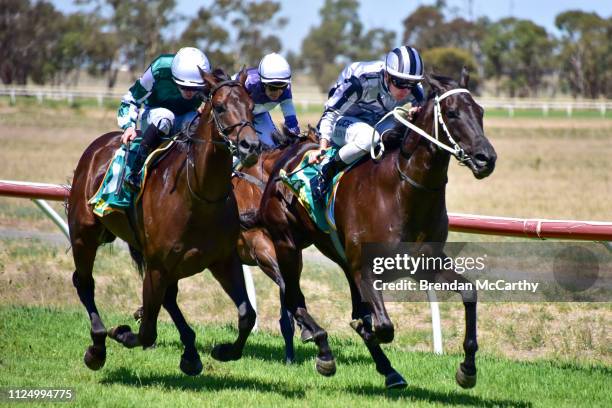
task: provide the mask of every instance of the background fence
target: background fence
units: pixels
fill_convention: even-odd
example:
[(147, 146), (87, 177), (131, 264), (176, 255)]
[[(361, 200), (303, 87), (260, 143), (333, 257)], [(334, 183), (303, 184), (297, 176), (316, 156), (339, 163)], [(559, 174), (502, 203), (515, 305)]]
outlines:
[[(598, 111), (603, 118), (612, 108), (612, 100), (541, 99), (499, 98), (482, 97), (477, 99), (482, 106), (488, 109), (506, 110), (510, 117), (514, 116), (515, 112), (521, 110), (540, 110), (543, 116), (548, 116), (551, 111), (564, 111), (567, 116), (571, 117), (575, 111)], [(15, 104), (18, 97), (24, 97), (35, 98), (39, 104), (43, 104), (45, 100), (60, 101), (65, 101), (70, 105), (75, 104), (77, 100), (95, 100), (99, 107), (107, 103), (118, 103), (125, 91), (111, 91), (100, 89), (69, 89), (25, 87), (5, 87), (0, 90), (0, 96), (8, 97), (11, 104)], [(305, 109), (311, 106), (321, 106), (327, 101), (324, 94), (306, 90), (302, 91), (296, 90), (294, 94), (294, 101), (296, 105)]]

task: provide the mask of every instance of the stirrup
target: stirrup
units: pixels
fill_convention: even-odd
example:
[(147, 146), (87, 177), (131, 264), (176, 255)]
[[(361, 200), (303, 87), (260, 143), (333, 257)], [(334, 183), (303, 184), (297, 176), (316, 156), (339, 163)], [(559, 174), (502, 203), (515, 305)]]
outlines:
[(329, 189), (328, 182), (323, 176), (317, 177), (314, 185), (312, 190), (313, 200), (317, 203), (325, 204), (325, 198)]

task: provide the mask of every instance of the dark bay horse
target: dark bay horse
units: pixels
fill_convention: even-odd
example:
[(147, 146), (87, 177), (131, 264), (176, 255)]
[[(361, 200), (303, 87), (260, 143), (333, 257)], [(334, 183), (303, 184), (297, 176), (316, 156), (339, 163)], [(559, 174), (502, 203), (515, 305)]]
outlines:
[[(191, 376), (201, 372), (202, 364), (195, 345), (195, 333), (187, 324), (176, 302), (178, 280), (192, 275), (208, 268), (238, 308), (238, 338), (232, 343), (217, 345), (211, 353), (214, 358), (225, 361), (238, 359), (257, 317), (248, 299), (236, 246), (239, 232), (239, 221), (236, 200), (231, 187), (232, 158), (230, 147), (235, 147), (246, 165), (254, 164), (260, 144), (252, 123), (253, 102), (243, 86), (246, 74), (241, 75), (239, 81), (233, 81), (221, 73), (211, 74), (201, 73), (208, 87), (210, 99), (204, 106), (196, 132), (179, 143), (150, 172), (133, 218), (117, 211), (101, 219), (94, 215), (88, 201), (100, 184), (110, 160), (120, 143), (120, 132), (113, 132), (100, 136), (85, 150), (76, 168), (68, 204), (68, 218), (75, 268), (73, 281), (78, 294), (90, 317), (92, 345), (87, 348), (84, 360), (89, 369), (98, 370), (104, 365), (106, 356), (105, 340), (107, 335), (129, 348), (139, 346), (148, 347), (155, 343), (158, 312), (163, 304), (178, 328), (185, 349), (180, 362), (181, 370)], [(143, 290), (143, 316), (138, 334), (125, 325), (107, 331), (98, 312), (94, 299), (94, 282), (92, 270), (97, 248), (103, 243), (112, 241), (116, 236), (128, 242), (133, 258), (144, 271)]]
[[(381, 293), (374, 289), (371, 279), (362, 275), (362, 243), (432, 242), (445, 243), (448, 233), (448, 220), (445, 197), (450, 151), (470, 168), (476, 178), (483, 178), (492, 173), (497, 155), (483, 132), (483, 109), (474, 100), (466, 89), (469, 77), (463, 70), (459, 84), (448, 78), (433, 75), (426, 80), (430, 88), (429, 96), (422, 111), (413, 123), (429, 135), (434, 131), (437, 137), (440, 118), (445, 122), (438, 140), (432, 137), (428, 139), (415, 131), (404, 132), (398, 147), (388, 150), (379, 161), (366, 160), (346, 172), (337, 190), (335, 208), (335, 217), (338, 234), (344, 255), (336, 250), (329, 235), (318, 230), (296, 198), (284, 184), (276, 179), (281, 168), (291, 172), (306, 151), (316, 146), (304, 146), (291, 157), (278, 163), (265, 190), (260, 209), (263, 222), (272, 237), (279, 266), (285, 285), (284, 302), (297, 321), (312, 332), (319, 351), (316, 360), (316, 368), (322, 375), (333, 375), (336, 369), (335, 361), (328, 343), (326, 331), (320, 327), (308, 312), (299, 283), (302, 266), (302, 249), (314, 243), (318, 249), (342, 268), (349, 282), (352, 301), (352, 327), (363, 339), (376, 364), (377, 371), (385, 377), (387, 388), (406, 387), (406, 381), (392, 366), (379, 344), (391, 342), (394, 336), (394, 327), (387, 314)], [(456, 375), (457, 382), (464, 388), (473, 387), (476, 381), (475, 354), (477, 350), (476, 329), (476, 293), (462, 292), (466, 319), (466, 330), (464, 343), (465, 359), (460, 365)], [(438, 271), (423, 278), (438, 281), (466, 280), (452, 271)], [(434, 255), (445, 257), (442, 243)]]

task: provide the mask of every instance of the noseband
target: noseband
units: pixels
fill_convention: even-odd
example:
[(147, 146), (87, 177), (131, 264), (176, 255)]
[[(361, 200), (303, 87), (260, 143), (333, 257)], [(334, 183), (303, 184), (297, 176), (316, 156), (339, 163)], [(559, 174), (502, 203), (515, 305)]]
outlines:
[[(236, 145), (239, 145), (240, 141), (240, 136), (244, 128), (250, 127), (254, 130), (256, 129), (251, 121), (241, 121), (227, 126), (223, 126), (215, 110), (211, 106), (212, 117), (219, 133), (223, 139), (225, 145), (233, 155), (236, 152), (237, 148), (229, 138), (229, 133), (236, 128), (238, 128)], [(209, 96), (211, 102), (215, 93), (220, 89), (226, 86), (234, 87), (237, 86), (241, 87), (243, 86), (239, 81), (231, 80), (227, 80), (217, 83), (211, 90)]]

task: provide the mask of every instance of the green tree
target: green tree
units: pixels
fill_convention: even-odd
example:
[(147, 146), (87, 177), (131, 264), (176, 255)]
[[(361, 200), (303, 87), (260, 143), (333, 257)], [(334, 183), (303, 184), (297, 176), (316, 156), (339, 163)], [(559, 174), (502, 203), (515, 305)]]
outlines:
[(483, 43), (483, 50), (486, 58), (485, 71), (488, 76), (497, 79), (498, 84), (497, 93), (503, 88), (513, 97), (518, 96), (536, 95), (545, 85), (545, 75), (552, 72), (554, 41), (548, 34), (544, 28), (528, 20), (522, 20), (514, 18), (505, 18), (491, 24)]
[(462, 69), (465, 66), (470, 73), (470, 89), (478, 94), (481, 80), (477, 72), (477, 64), (472, 54), (465, 50), (451, 47), (441, 47), (425, 50), (422, 54), (423, 61), (427, 70), (435, 73), (444, 75), (458, 80)]
[(189, 21), (187, 27), (178, 39), (181, 44), (192, 44), (196, 45), (206, 52), (214, 66), (222, 67), (228, 70), (237, 70), (241, 65), (256, 66), (264, 55), (271, 52), (280, 52), (282, 45), (280, 37), (274, 34), (287, 24), (287, 19), (278, 16), (281, 6), (277, 1), (253, 1), (245, 2), (237, 0), (216, 0), (211, 5), (200, 8), (197, 15)]
[(595, 13), (587, 13), (580, 11), (568, 11), (557, 15), (555, 23), (562, 34), (560, 56), (560, 75), (562, 82), (574, 96), (596, 98), (601, 95), (612, 97), (612, 18), (604, 19)]
[(351, 61), (367, 59), (377, 59), (390, 49), (396, 34), (381, 28), (374, 28), (363, 34), (363, 27), (358, 15), (359, 2), (355, 0), (326, 0), (319, 12), (321, 19), (320, 25), (312, 28), (301, 44), (303, 65), (315, 79), (321, 91), (327, 91), (344, 66)]

